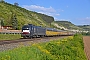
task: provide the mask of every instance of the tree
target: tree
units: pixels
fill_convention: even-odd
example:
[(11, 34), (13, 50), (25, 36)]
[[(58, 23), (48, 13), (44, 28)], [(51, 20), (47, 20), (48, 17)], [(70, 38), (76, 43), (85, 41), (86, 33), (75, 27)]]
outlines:
[(18, 29), (18, 22), (16, 16), (16, 15), (15, 13), (12, 17), (12, 28), (16, 30)]
[(3, 26), (4, 26), (4, 19), (0, 17), (0, 25)]
[(4, 2), (4, 0), (0, 0), (0, 2)]
[(4, 26), (4, 22), (5, 21), (1, 20), (1, 26)]
[(19, 4), (15, 2), (14, 5), (16, 6), (20, 5)]
[(0, 1), (4, 1), (5, 0), (0, 0)]

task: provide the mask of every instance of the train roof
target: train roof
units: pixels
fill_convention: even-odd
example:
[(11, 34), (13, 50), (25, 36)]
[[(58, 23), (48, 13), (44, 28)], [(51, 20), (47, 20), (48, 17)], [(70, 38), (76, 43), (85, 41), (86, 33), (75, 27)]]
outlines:
[(59, 30), (54, 28), (46, 28), (46, 30), (53, 31), (61, 31), (63, 30)]

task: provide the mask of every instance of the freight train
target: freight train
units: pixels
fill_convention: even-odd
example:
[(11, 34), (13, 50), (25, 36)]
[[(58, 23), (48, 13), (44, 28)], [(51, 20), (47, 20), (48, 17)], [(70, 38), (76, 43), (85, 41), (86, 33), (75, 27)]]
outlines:
[(30, 24), (26, 25), (25, 24), (22, 28), (22, 32), (21, 35), (23, 38), (27, 38), (38, 37), (51, 36), (55, 36), (68, 35), (73, 35), (73, 33), (71, 32), (59, 30), (52, 28), (48, 28), (44, 27), (46, 28), (39, 26), (37, 26)]

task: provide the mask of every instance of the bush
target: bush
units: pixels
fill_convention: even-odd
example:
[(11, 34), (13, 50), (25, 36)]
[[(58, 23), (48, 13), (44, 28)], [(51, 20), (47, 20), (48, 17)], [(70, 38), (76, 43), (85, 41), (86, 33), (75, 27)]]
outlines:
[(75, 35), (72, 37), (73, 36), (66, 38), (65, 38), (61, 40), (57, 40), (49, 42), (38, 44), (32, 44), (32, 46), (24, 47), (21, 46), (12, 50), (7, 51), (3, 52), (0, 52), (0, 59), (3, 60), (7, 59), (8, 60), (87, 60), (86, 56), (85, 56), (83, 44), (82, 36), (77, 34)]

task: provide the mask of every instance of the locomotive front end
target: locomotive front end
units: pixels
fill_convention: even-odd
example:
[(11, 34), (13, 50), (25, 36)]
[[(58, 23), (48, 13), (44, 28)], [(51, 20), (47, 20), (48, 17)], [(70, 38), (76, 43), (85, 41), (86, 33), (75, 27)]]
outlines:
[(22, 30), (21, 37), (26, 38), (30, 37), (30, 30), (31, 30), (29, 25), (24, 25), (22, 28)]

